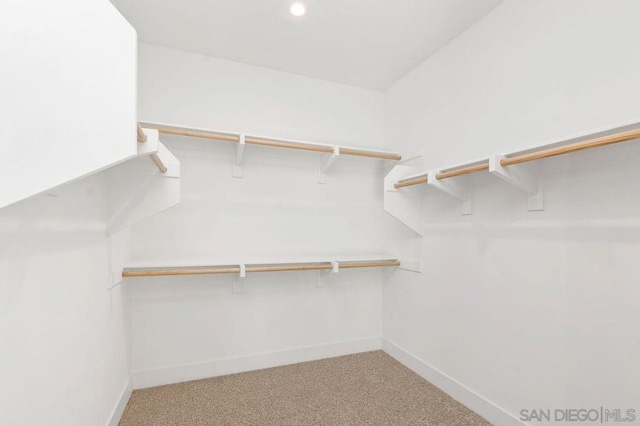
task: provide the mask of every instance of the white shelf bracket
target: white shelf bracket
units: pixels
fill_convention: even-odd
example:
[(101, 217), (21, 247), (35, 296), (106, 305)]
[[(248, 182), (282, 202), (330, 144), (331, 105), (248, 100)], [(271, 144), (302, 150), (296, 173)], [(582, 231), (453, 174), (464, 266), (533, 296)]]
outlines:
[(404, 259), (400, 259), (400, 263), (399, 269), (416, 272), (422, 273), (423, 271), (423, 265), (421, 261)]
[[(108, 231), (112, 234), (120, 231), (173, 206), (180, 202), (180, 162), (156, 137), (158, 131), (152, 132), (146, 130), (148, 137), (147, 143), (137, 145), (155, 144), (157, 154), (167, 169), (166, 173), (162, 173), (147, 159), (125, 162), (107, 171), (108, 187)], [(146, 157), (149, 151), (144, 151), (139, 155)]]
[(394, 185), (400, 179), (419, 173), (421, 170), (417, 167), (401, 165), (397, 165), (384, 177), (384, 208), (386, 212), (420, 236), (424, 235), (424, 219), (422, 210), (424, 190), (422, 189), (424, 185), (418, 185), (400, 189), (396, 189)]
[(326, 287), (328, 278), (331, 274), (335, 274), (339, 273), (339, 261), (331, 261), (332, 266), (331, 270), (317, 270), (317, 288), (322, 288)]
[(321, 162), (319, 167), (318, 184), (326, 184), (326, 173), (338, 158), (340, 154), (340, 148), (336, 144), (333, 148), (333, 152), (326, 158)]
[(246, 264), (239, 264), (239, 269), (240, 269), (238, 274), (233, 274), (232, 279), (232, 293), (237, 294), (244, 292), (244, 280), (242, 279), (246, 277)]
[(159, 147), (159, 131), (155, 129), (142, 128), (143, 133), (147, 136), (146, 142), (137, 144), (137, 155), (138, 157), (156, 153), (158, 153)]
[(489, 160), (489, 172), (494, 175), (523, 191), (527, 193), (527, 211), (544, 211), (544, 187), (542, 174), (536, 172), (528, 165), (514, 165), (503, 167), (500, 163), (505, 156), (496, 154), (491, 156)]
[(245, 145), (245, 134), (240, 132), (239, 136), (239, 140), (237, 148), (235, 163), (234, 163), (232, 171), (232, 176), (236, 178), (243, 178), (243, 169), (242, 162)]
[(470, 182), (467, 176), (445, 179), (447, 180), (439, 180), (435, 177), (441, 170), (436, 170), (428, 172), (428, 185), (443, 192), (460, 200), (461, 204), (461, 215), (471, 215), (473, 212), (472, 187)]

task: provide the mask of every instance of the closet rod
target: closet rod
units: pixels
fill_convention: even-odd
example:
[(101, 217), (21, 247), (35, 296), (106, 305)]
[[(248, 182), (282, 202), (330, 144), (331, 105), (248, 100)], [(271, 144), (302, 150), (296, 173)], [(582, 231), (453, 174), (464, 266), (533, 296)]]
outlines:
[(502, 159), (500, 162), (501, 166), (507, 166), (531, 161), (580, 151), (609, 145), (617, 143), (629, 141), (635, 139), (640, 138), (640, 128), (628, 131), (601, 137), (568, 145), (515, 156)]
[(152, 128), (157, 130), (161, 133), (177, 135), (203, 138), (227, 141), (235, 142), (239, 142), (239, 136), (235, 135), (221, 133), (211, 132), (195, 131), (186, 129), (178, 128), (173, 128), (153, 125), (151, 124), (145, 124), (145, 127)]
[(168, 169), (167, 168), (162, 161), (159, 156), (155, 153), (154, 153), (149, 155), (149, 156), (153, 163), (154, 163), (161, 173), (166, 173)]
[[(228, 267), (201, 268), (193, 269), (159, 269), (123, 271), (121, 277), (165, 276), (174, 275), (222, 274), (225, 273), (240, 273), (240, 267), (232, 266)], [(248, 272), (300, 271), (313, 270), (330, 270), (334, 266), (329, 262), (312, 264), (292, 264), (268, 265), (246, 266), (245, 271)], [(400, 266), (399, 260), (386, 260), (388, 261), (360, 262), (339, 263), (339, 269), (381, 267), (393, 267)]]
[(398, 182), (394, 184), (394, 188), (398, 189), (399, 188), (415, 185), (425, 183), (429, 182), (428, 181), (428, 177), (426, 176), (421, 176), (423, 177), (418, 177)]
[[(479, 164), (460, 168), (436, 174), (436, 179), (440, 180), (462, 175), (469, 174), (481, 171), (489, 170), (489, 163), (487, 162), (485, 163)], [(427, 176), (418, 177), (404, 180), (400, 180), (394, 184), (394, 188), (398, 189), (404, 187), (420, 184), (429, 182)]]
[[(277, 140), (253, 136), (245, 136), (245, 143), (266, 146), (304, 150), (333, 154), (333, 146)], [(161, 133), (204, 138), (218, 140), (234, 142), (238, 143), (240, 139), (238, 135), (215, 132), (196, 131), (183, 128), (161, 126), (148, 123), (144, 127), (156, 129)], [(399, 154), (371, 151), (364, 149), (341, 147), (339, 149), (340, 154), (398, 161), (402, 158)]]
[[(160, 158), (156, 153), (153, 153), (148, 155), (157, 168), (158, 168), (161, 173), (166, 173), (168, 169), (164, 164)], [(137, 123), (137, 140), (139, 143), (143, 143), (147, 141), (147, 136), (139, 123)]]
[[(320, 152), (329, 153), (333, 153), (333, 147), (320, 145), (308, 144), (267, 139), (257, 137), (247, 136), (244, 141), (249, 144), (253, 144), (276, 147), (296, 149)], [(358, 156), (371, 158), (395, 160), (400, 160), (401, 156), (397, 154), (378, 152), (357, 149), (353, 148), (339, 147), (339, 153), (342, 155)]]
[(122, 277), (132, 277), (155, 276), (189, 275), (209, 274), (240, 273), (240, 267), (229, 267), (227, 268), (211, 268), (189, 269), (175, 269), (153, 270), (122, 271)]
[(464, 167), (445, 172), (440, 173), (436, 174), (436, 179), (440, 180), (462, 175), (469, 174), (481, 171), (486, 171), (489, 169), (489, 165), (488, 161), (482, 164)]
[(397, 154), (388, 153), (384, 153), (362, 150), (352, 148), (340, 147), (339, 152), (346, 155), (367, 157), (372, 158), (384, 159), (398, 161), (402, 159), (401, 155)]
[(249, 144), (286, 148), (304, 150), (328, 153), (333, 153), (333, 148), (329, 146), (325, 146), (290, 142), (273, 140), (256, 137), (246, 136), (244, 141)]
[(139, 123), (137, 123), (137, 140), (139, 143), (143, 143), (147, 141), (147, 137)]
[[(633, 140), (640, 137), (640, 128), (628, 131), (614, 134), (559, 147), (546, 149), (502, 159), (499, 164), (504, 167), (512, 165), (551, 157), (585, 150)], [(481, 164), (465, 167), (437, 174), (436, 179), (440, 180), (462, 175), (489, 170), (489, 165), (488, 161)], [(401, 180), (394, 184), (395, 189), (410, 186), (427, 182), (427, 177), (409, 179), (405, 181)]]

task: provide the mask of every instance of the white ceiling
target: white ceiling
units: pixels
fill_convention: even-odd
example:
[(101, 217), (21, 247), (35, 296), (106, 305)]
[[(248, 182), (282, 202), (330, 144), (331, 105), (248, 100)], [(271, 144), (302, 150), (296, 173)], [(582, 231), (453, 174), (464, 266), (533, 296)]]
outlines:
[(364, 88), (383, 90), (392, 84), (501, 3), (504, 0), (300, 0), (306, 5), (307, 13), (301, 17), (294, 17), (289, 11), (291, 0), (111, 0), (137, 30), (139, 41), (212, 56)]

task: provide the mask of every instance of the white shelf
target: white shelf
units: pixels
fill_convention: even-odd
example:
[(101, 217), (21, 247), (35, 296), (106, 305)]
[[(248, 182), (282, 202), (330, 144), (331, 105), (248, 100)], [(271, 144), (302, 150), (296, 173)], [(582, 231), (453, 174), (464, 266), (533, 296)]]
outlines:
[(341, 155), (350, 155), (368, 157), (383, 156), (394, 157), (392, 158), (381, 158), (384, 160), (395, 161), (400, 160), (400, 154), (394, 152), (383, 150), (335, 144), (320, 143), (282, 138), (267, 135), (245, 134), (237, 131), (217, 130), (167, 123), (163, 123), (148, 121), (144, 121), (142, 126), (150, 128), (159, 129), (162, 134), (164, 129), (168, 129), (172, 131), (179, 132), (173, 134), (192, 137), (202, 137), (216, 140), (227, 141), (238, 143), (240, 139), (241, 135), (247, 139), (247, 144), (250, 144), (249, 140), (253, 138), (262, 140), (258, 144), (267, 141), (284, 144), (280, 148), (300, 149), (315, 148), (325, 150), (330, 154), (334, 147), (338, 147)]
[(191, 268), (212, 268), (230, 266), (237, 266), (243, 264), (248, 266), (261, 265), (293, 265), (325, 263), (336, 261), (340, 263), (359, 262), (368, 262), (393, 261), (398, 260), (396, 256), (380, 254), (372, 255), (360, 255), (328, 256), (300, 256), (281, 258), (283, 257), (269, 257), (242, 259), (200, 259), (184, 261), (166, 260), (144, 260), (127, 262), (124, 266), (125, 270), (130, 271), (146, 269), (168, 269)]

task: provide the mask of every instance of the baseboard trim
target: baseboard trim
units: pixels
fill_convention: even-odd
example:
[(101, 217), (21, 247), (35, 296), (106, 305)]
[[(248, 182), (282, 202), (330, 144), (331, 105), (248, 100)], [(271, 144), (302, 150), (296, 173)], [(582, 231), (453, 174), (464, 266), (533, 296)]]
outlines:
[(131, 396), (133, 388), (132, 383), (132, 379), (130, 378), (125, 385), (112, 412), (108, 422), (107, 421), (107, 426), (118, 426), (123, 414), (127, 404)]
[(199, 363), (182, 365), (159, 369), (133, 372), (133, 389), (139, 389), (213, 377), (292, 364), (382, 349), (382, 340), (379, 336), (351, 341), (338, 342), (314, 346), (296, 348), (274, 352), (257, 354), (234, 358), (222, 359)]
[(382, 350), (407, 367), (448, 394), (453, 398), (471, 409), (493, 424), (502, 425), (516, 425), (520, 426), (525, 424), (516, 417), (437, 369), (418, 358), (401, 347), (391, 342), (386, 339), (382, 339)]

